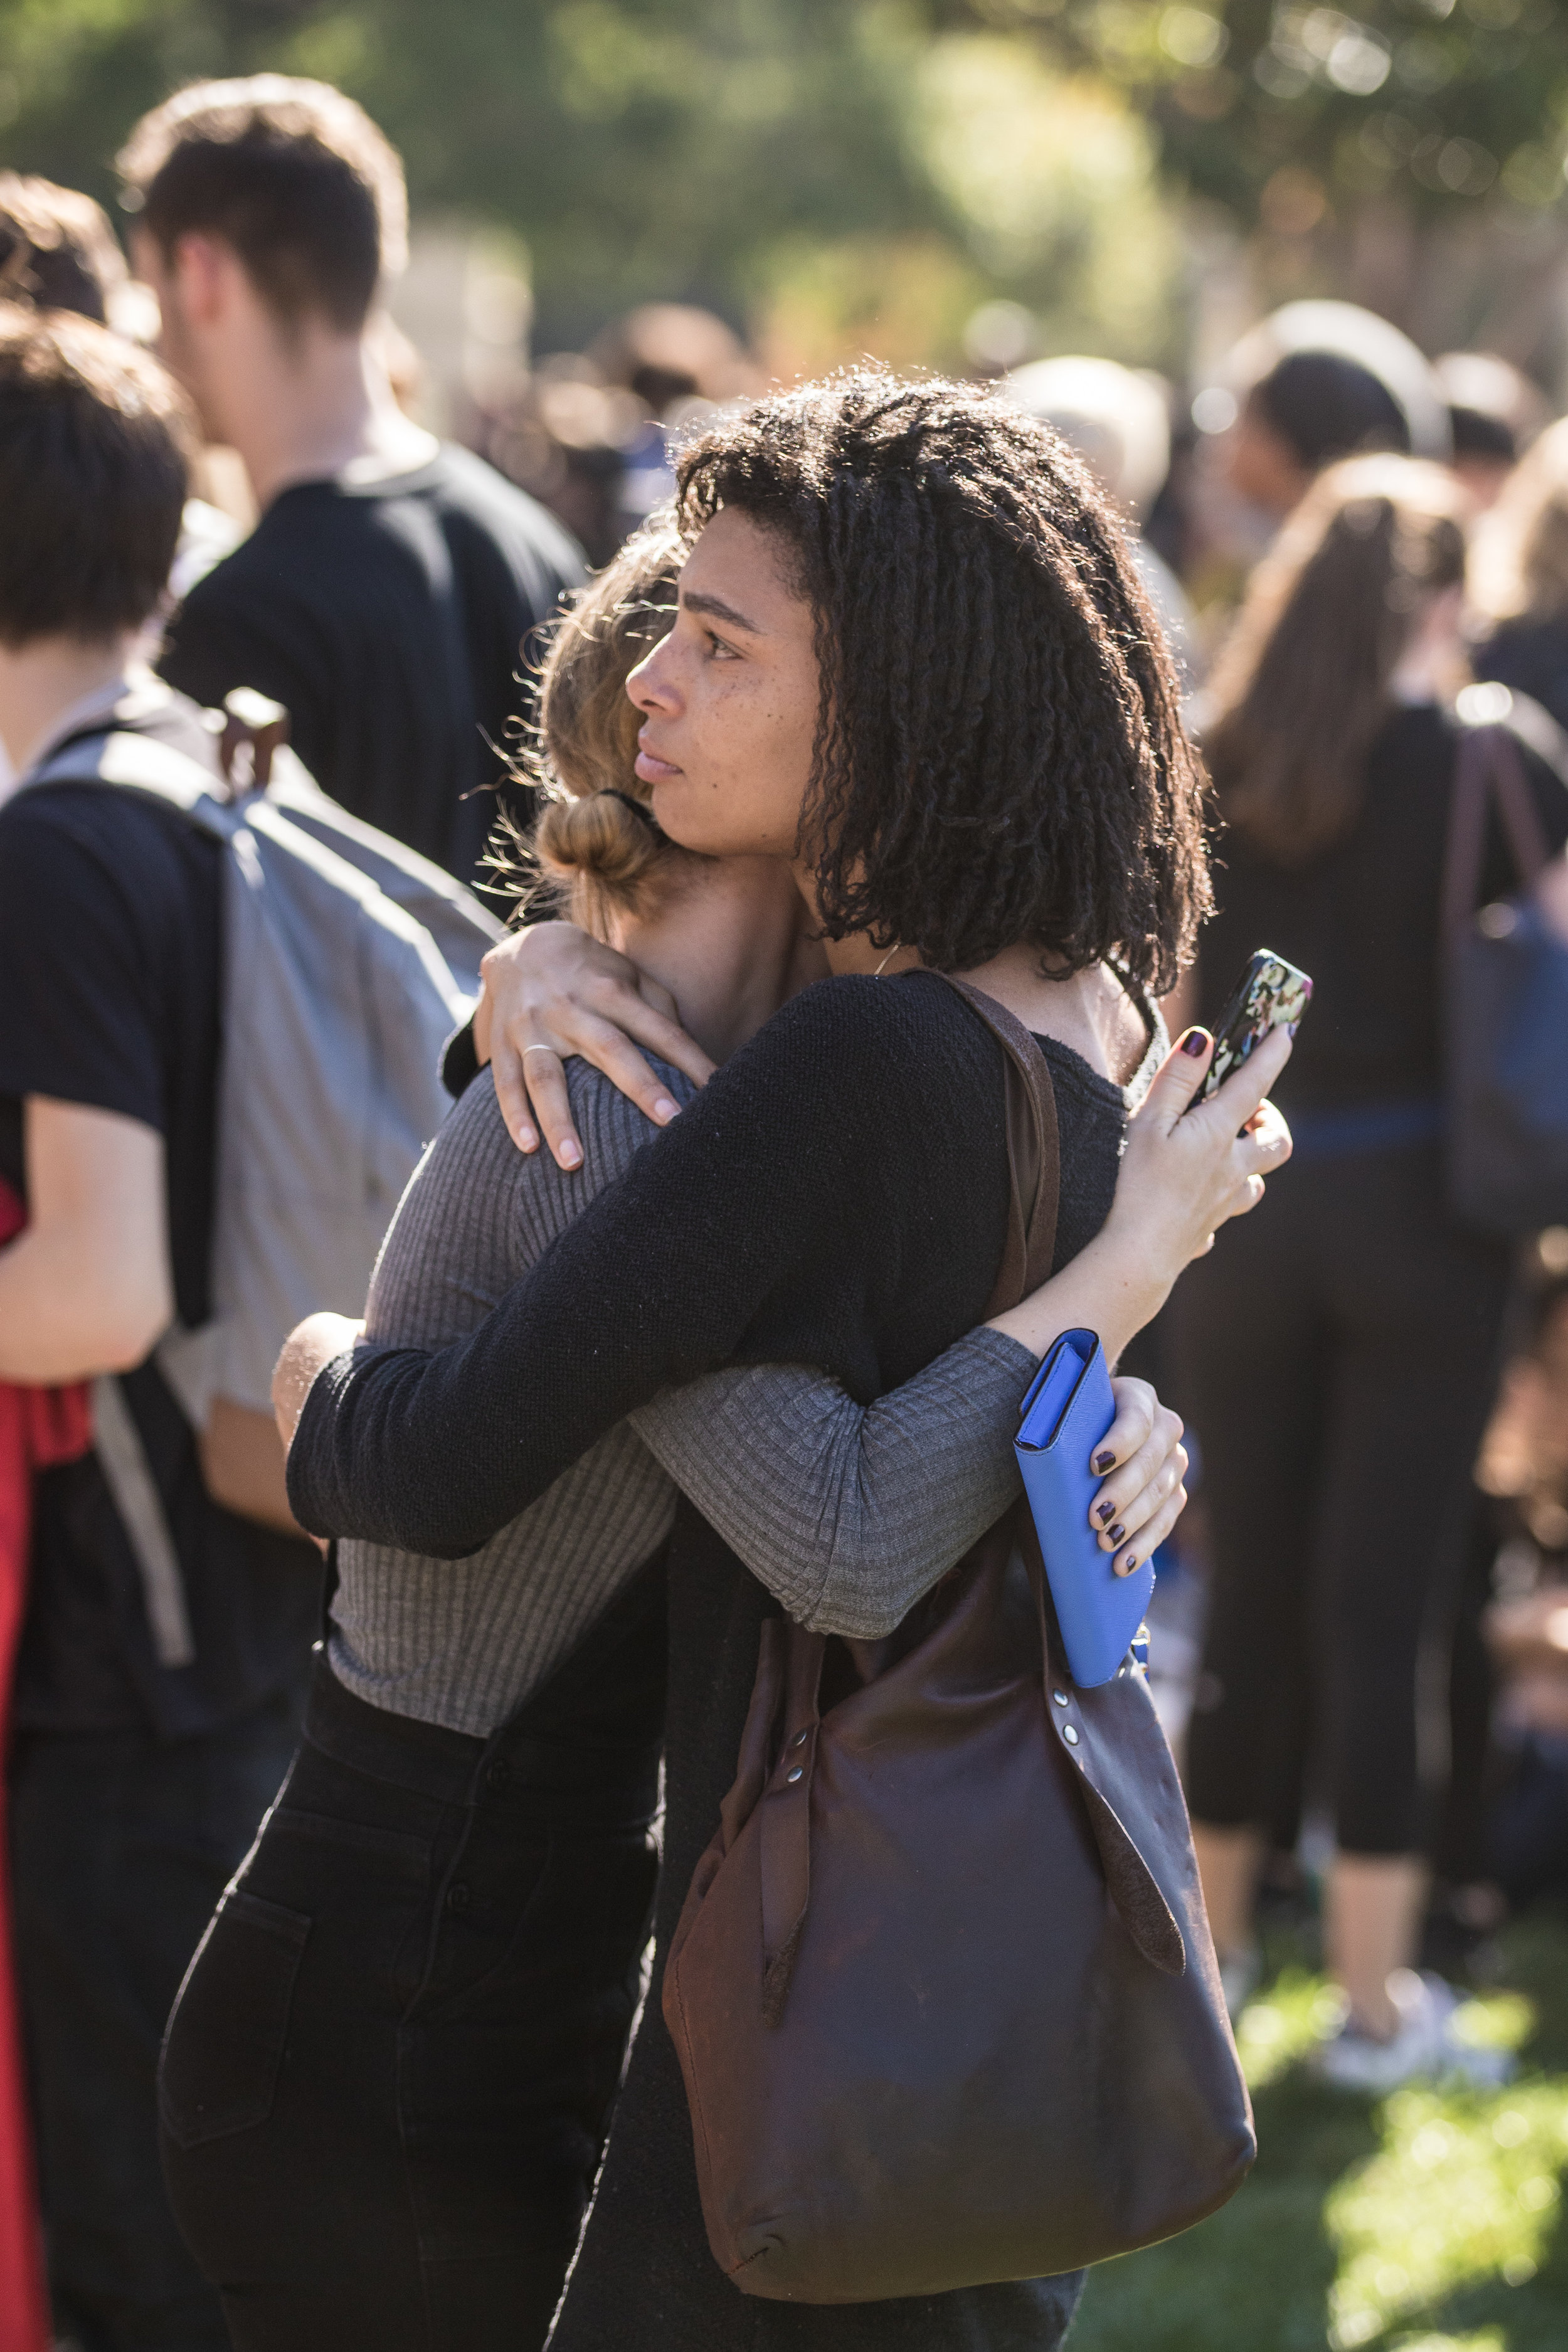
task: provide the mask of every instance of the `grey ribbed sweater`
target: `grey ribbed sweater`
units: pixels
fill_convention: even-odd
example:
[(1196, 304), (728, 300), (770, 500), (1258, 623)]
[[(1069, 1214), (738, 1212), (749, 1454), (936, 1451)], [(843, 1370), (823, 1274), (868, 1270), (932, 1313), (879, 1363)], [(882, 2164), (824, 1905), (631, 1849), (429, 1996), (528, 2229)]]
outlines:
[[(984, 1328), (966, 1336), (902, 1388), (861, 1409), (829, 1378), (804, 1367), (765, 1366), (717, 1372), (661, 1397), (599, 1440), (529, 1508), (466, 1559), (430, 1559), (354, 1539), (340, 1540), (329, 1654), (337, 1678), (367, 1703), (484, 1737), (535, 1689), (669, 1531), (679, 1486), (797, 1620), (828, 1632), (871, 1638), (889, 1630), (1003, 1510), (1017, 1490), (1012, 1444), (1019, 1401), (1036, 1365), (1028, 1350)], [(502, 1121), (488, 1069), (468, 1090), (420, 1164), (394, 1220), (371, 1285), (366, 1342), (438, 1348), (468, 1333), (654, 1132), (642, 1113), (586, 1063), (573, 1059), (566, 1075), (585, 1164), (569, 1176), (545, 1153), (520, 1155)], [(678, 1100), (693, 1092), (680, 1073), (657, 1066)]]

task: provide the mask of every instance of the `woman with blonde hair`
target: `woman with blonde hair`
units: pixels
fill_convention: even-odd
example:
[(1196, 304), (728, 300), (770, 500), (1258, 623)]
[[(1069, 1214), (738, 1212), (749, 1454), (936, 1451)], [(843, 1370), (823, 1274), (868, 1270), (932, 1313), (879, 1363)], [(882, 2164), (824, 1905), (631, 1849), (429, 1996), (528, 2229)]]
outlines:
[[(1209, 1913), (1233, 2004), (1256, 1975), (1251, 1900), (1267, 1831), (1289, 1812), (1309, 1744), (1337, 1828), (1325, 1919), (1329, 1964), (1346, 1999), (1345, 2025), (1320, 2060), (1330, 2080), (1370, 2091), (1467, 2058), (1447, 2030), (1454, 1995), (1415, 1971), (1434, 1797), (1425, 1698), (1437, 1701), (1440, 1752), (1472, 1465), (1493, 1388), (1510, 1263), (1506, 1246), (1459, 1228), (1447, 1209), (1442, 1181), (1439, 894), (1460, 730), (1450, 698), (1464, 675), (1459, 629), (1466, 558), (1464, 494), (1438, 467), (1384, 455), (1349, 460), (1321, 478), (1258, 572), (1215, 678), (1205, 744), (1224, 829), (1216, 875), (1217, 911), (1203, 940), (1204, 1003), (1215, 1008), (1252, 950), (1265, 943), (1313, 974), (1317, 989), (1282, 1093), (1296, 1147), (1270, 1213), (1184, 1277), (1173, 1300), (1174, 1371), (1203, 1448), (1215, 1552), (1212, 1607), (1188, 1751), (1190, 1795)], [(1531, 762), (1541, 817), (1554, 845), (1568, 835), (1568, 799), (1555, 776)], [(1513, 877), (1494, 819), (1483, 887), (1498, 896)]]
[[(665, 1705), (664, 1555), (681, 1489), (795, 1616), (833, 1631), (871, 1633), (899, 1621), (1007, 1503), (1017, 1402), (1055, 1323), (1050, 1283), (1000, 1328), (974, 1329), (902, 1386), (863, 1407), (825, 1373), (782, 1362), (722, 1372), (669, 1391), (605, 1432), (533, 1504), (457, 1559), (351, 1538), (338, 1542), (328, 1633), (293, 1772), (192, 1969), (170, 2024), (162, 2079), (165, 2167), (176, 2211), (244, 2352), (463, 2346), (521, 2352), (543, 2341), (597, 2161), (634, 2009), (656, 1867), (652, 1831)], [(787, 869), (766, 856), (704, 857), (665, 841), (634, 770), (637, 720), (625, 680), (669, 628), (681, 546), (658, 527), (641, 534), (579, 598), (556, 635), (543, 670), (537, 862), (574, 918), (631, 950), (719, 1061), (821, 966)], [(378, 1345), (437, 1346), (471, 1332), (653, 1134), (651, 1123), (584, 1061), (570, 1065), (569, 1093), (586, 1151), (580, 1173), (519, 1151), (472, 1061), (467, 1090), (400, 1203), (372, 1285), (365, 1336)], [(1180, 1426), (1142, 1382), (1121, 1381), (1097, 1529), (1123, 1567), (1163, 1538), (1182, 1505)], [(659, 1068), (673, 1102), (696, 1089), (668, 1063)]]

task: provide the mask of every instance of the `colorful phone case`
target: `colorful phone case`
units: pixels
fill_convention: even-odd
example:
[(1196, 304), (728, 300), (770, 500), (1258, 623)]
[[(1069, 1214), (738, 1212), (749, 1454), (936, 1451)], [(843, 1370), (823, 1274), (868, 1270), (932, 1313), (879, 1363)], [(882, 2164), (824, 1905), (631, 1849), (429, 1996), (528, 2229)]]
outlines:
[(1225, 1007), (1216, 1028), (1214, 1057), (1195, 1100), (1205, 1101), (1275, 1026), (1285, 1026), (1293, 1038), (1312, 996), (1312, 978), (1273, 950), (1265, 948), (1255, 950)]
[(1111, 1680), (1126, 1656), (1147, 1609), (1155, 1577), (1147, 1561), (1125, 1578), (1115, 1576), (1112, 1554), (1100, 1550), (1089, 1517), (1100, 1479), (1091, 1468), (1092, 1454), (1116, 1416), (1110, 1375), (1097, 1335), (1081, 1328), (1065, 1333), (1054, 1342), (1025, 1398), (1016, 1448), (1073, 1683), (1084, 1688)]

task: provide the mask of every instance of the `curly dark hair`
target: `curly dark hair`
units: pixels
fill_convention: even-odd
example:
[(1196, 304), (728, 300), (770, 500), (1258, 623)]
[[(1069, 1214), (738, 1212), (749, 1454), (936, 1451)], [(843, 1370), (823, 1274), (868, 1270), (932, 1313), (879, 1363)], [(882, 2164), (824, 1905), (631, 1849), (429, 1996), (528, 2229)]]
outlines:
[(764, 399), (717, 425), (678, 462), (679, 520), (690, 537), (721, 508), (737, 508), (783, 536), (815, 616), (822, 697), (801, 835), (829, 937), (868, 931), (879, 946), (913, 948), (936, 970), (969, 970), (1019, 941), (1037, 945), (1065, 974), (1112, 957), (1157, 992), (1172, 986), (1210, 900), (1203, 837), (1201, 772), (1180, 723), (1178, 683), (1160, 625), (1131, 565), (1120, 522), (1080, 461), (1050, 429), (984, 387), (939, 380), (911, 382), (866, 368)]

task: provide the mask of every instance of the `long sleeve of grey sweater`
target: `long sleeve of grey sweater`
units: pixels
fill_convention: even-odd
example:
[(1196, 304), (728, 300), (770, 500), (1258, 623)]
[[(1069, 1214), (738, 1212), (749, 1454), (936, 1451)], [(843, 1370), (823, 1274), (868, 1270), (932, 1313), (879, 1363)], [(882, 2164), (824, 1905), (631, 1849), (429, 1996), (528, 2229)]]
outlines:
[[(609, 1432), (526, 1510), (464, 1560), (431, 1559), (352, 1538), (341, 1540), (329, 1654), (339, 1679), (370, 1703), (484, 1736), (536, 1689), (668, 1532), (679, 1487), (795, 1618), (825, 1632), (868, 1638), (888, 1631), (1004, 1509), (1018, 1489), (1011, 1440), (1035, 1359), (1014, 1342), (984, 1328), (969, 1335), (901, 1388), (863, 1409), (827, 1376), (806, 1366), (760, 1366), (717, 1372), (661, 1396)], [(641, 1112), (586, 1063), (572, 1061), (567, 1076), (585, 1163), (568, 1175), (547, 1154), (520, 1155), (506, 1131), (488, 1071), (468, 1088), (417, 1170), (392, 1225), (371, 1287), (365, 1345), (440, 1347), (475, 1328), (510, 1284), (540, 1258), (596, 1192), (617, 1176), (654, 1131)], [(679, 1073), (659, 1066), (678, 1100), (692, 1091)]]

